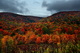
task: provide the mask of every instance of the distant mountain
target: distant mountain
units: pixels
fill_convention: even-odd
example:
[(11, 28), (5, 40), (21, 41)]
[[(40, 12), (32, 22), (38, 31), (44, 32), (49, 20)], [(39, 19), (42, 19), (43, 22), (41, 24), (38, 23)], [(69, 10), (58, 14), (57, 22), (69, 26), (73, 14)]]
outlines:
[(50, 21), (51, 22), (55, 21), (53, 22), (67, 22), (80, 24), (80, 11), (65, 11), (63, 12), (59, 12), (52, 15), (46, 18), (41, 19), (40, 21), (45, 22)]
[(3, 12), (1, 13), (0, 14), (0, 21), (1, 19), (4, 20), (12, 21), (19, 22), (23, 22), (27, 23), (32, 22), (36, 22), (42, 18), (42, 17), (30, 16), (25, 16), (12, 13), (7, 12)]

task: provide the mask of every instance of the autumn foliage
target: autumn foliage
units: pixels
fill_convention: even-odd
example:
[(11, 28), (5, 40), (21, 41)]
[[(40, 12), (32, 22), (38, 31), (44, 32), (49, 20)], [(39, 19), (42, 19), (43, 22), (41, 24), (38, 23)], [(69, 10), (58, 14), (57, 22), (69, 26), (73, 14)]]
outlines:
[[(0, 45), (1, 43), (0, 47), (4, 53), (12, 53), (12, 51), (17, 51), (19, 53), (20, 53), (19, 51), (22, 51), (20, 52), (24, 51), (24, 53), (26, 53), (26, 51), (28, 51), (27, 53), (30, 52), (28, 53), (32, 53), (34, 51), (38, 53), (42, 52), (43, 53), (47, 51), (49, 53), (51, 53), (50, 51), (52, 51), (52, 53), (57, 53), (61, 52), (59, 53), (68, 53), (73, 52), (77, 53), (80, 52), (80, 24), (78, 22), (80, 19), (78, 21), (77, 19), (79, 18), (73, 18), (75, 17), (71, 18), (72, 17), (64, 18), (62, 17), (61, 19), (55, 18), (54, 19), (52, 15), (51, 18), (46, 20), (45, 21), (44, 23), (43, 21), (41, 22), (25, 23), (24, 22), (18, 23), (17, 21), (13, 22), (15, 21), (10, 21), (2, 19), (0, 21)], [(7, 52), (6, 48), (11, 50), (9, 51), (11, 52)], [(61, 17), (61, 13), (59, 16), (54, 16), (57, 17)], [(73, 15), (68, 15), (71, 16)], [(69, 19), (71, 20), (66, 20)], [(62, 14), (64, 14), (63, 12)], [(13, 52), (15, 53), (17, 52)], [(43, 51), (44, 49), (44, 52)]]

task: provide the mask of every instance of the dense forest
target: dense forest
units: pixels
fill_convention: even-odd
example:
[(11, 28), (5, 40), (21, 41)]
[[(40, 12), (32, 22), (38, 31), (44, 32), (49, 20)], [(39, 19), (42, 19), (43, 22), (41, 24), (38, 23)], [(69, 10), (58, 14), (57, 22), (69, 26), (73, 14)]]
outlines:
[(80, 12), (78, 11), (67, 11), (65, 12), (60, 12), (52, 15), (48, 17), (42, 18), (43, 17), (29, 16), (24, 16), (16, 14), (10, 13), (0, 13), (0, 53), (80, 53)]

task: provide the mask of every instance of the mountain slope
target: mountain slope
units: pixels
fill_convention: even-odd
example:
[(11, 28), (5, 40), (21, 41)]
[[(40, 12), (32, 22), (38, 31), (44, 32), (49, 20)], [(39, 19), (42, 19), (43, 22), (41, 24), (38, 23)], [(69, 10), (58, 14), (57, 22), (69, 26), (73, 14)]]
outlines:
[(2, 13), (0, 13), (0, 19), (5, 20), (13, 21), (18, 22), (23, 22), (27, 23), (32, 22), (36, 22), (41, 19), (41, 17), (31, 16), (25, 16), (12, 13), (4, 12)]
[(47, 21), (54, 22), (52, 21), (57, 22), (67, 22), (80, 24), (80, 11), (66, 11), (62, 12), (59, 12), (52, 15), (46, 18), (41, 19), (40, 21), (47, 22)]

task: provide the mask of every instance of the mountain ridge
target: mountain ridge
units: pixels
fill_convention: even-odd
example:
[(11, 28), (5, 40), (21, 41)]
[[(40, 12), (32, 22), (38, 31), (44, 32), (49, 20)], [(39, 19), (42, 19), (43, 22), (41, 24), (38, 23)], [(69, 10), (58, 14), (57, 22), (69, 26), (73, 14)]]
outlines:
[(42, 22), (49, 22), (47, 21), (54, 22), (62, 22), (60, 23), (67, 22), (71, 22), (69, 23), (77, 22), (79, 25), (80, 21), (79, 23), (80, 19), (80, 11), (62, 11), (64, 12), (59, 12), (47, 17), (40, 20)]
[[(26, 22), (24, 23), (31, 22), (36, 22), (42, 18), (43, 17), (31, 16), (26, 16), (13, 13), (7, 12), (4, 12), (0, 13), (0, 19), (4, 19), (12, 21), (17, 21), (19, 20), (21, 22)], [(11, 17), (12, 17), (12, 18), (11, 19)], [(15, 19), (16, 20), (14, 20), (14, 19)]]

